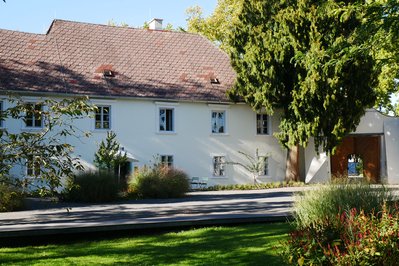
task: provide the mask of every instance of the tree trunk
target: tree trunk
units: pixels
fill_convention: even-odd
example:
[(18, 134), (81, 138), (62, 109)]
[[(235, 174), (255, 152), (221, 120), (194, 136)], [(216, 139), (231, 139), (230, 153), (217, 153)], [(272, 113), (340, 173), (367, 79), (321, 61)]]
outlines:
[(287, 152), (286, 169), (285, 180), (288, 181), (299, 181), (300, 179), (299, 166), (299, 145), (298, 145), (290, 147)]

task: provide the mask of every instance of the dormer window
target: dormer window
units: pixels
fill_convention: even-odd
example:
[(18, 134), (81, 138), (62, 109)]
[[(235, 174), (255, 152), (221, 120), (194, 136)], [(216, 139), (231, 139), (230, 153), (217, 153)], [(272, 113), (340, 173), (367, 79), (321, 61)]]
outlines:
[(219, 79), (215, 78), (210, 78), (211, 85), (212, 84), (220, 84), (220, 83)]
[(111, 77), (115, 77), (115, 72), (109, 69), (105, 69), (104, 71), (103, 69), (103, 76), (107, 78)]

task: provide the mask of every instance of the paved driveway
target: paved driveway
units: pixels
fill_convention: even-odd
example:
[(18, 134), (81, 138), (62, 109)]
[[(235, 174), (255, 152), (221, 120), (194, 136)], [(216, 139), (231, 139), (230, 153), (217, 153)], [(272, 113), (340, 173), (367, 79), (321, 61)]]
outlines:
[(292, 194), (305, 188), (280, 188), (264, 190), (240, 191), (192, 192), (186, 198), (166, 200), (149, 200), (131, 201), (109, 204), (87, 205), (45, 202), (36, 203), (33, 210), (0, 214), (0, 237), (5, 237), (58, 234), (118, 230), (159, 228), (181, 226), (219, 224), (262, 221), (285, 221), (291, 214), (291, 208), (293, 201)]

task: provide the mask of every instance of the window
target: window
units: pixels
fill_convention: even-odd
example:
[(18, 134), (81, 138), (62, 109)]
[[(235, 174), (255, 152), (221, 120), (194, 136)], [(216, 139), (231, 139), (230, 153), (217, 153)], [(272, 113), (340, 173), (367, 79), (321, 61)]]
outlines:
[(213, 175), (216, 176), (225, 176), (225, 164), (226, 166), (225, 157), (223, 156), (214, 156), (213, 159)]
[(98, 109), (97, 110), (95, 114), (95, 129), (110, 129), (110, 115), (111, 107), (109, 106), (97, 106)]
[(256, 114), (257, 132), (257, 134), (262, 135), (269, 135), (269, 116), (266, 114)]
[(0, 101), (0, 128), (3, 128), (4, 127), (3, 116), (2, 117), (4, 109), (4, 105), (3, 101)]
[(32, 155), (30, 156), (28, 156), (26, 166), (27, 172), (27, 176), (31, 176), (31, 177), (35, 176), (39, 176), (40, 174), (40, 163), (38, 159)]
[(173, 165), (173, 156), (171, 155), (162, 155), (160, 156), (161, 164), (165, 166), (172, 167)]
[(225, 111), (212, 111), (212, 116), (211, 120), (212, 128), (212, 133), (226, 133), (225, 122), (225, 118), (226, 114)]
[(268, 176), (269, 174), (269, 168), (268, 157), (264, 156), (260, 157), (263, 159), (261, 166), (261, 170), (259, 171), (259, 175), (262, 176)]
[(25, 119), (25, 126), (28, 128), (39, 128), (43, 127), (43, 123), (42, 114), (41, 115), (42, 109), (43, 109), (41, 104), (28, 103), (26, 107), (30, 110), (26, 112)]
[(174, 109), (172, 108), (160, 108), (159, 111), (159, 131), (164, 132), (173, 132), (174, 130)]

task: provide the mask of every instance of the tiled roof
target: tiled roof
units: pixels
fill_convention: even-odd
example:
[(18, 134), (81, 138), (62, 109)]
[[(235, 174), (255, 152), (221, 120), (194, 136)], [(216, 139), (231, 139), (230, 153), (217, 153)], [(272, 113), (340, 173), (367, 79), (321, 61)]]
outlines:
[[(233, 84), (235, 75), (232, 69), (227, 55), (206, 39), (198, 35), (188, 33), (137, 29), (124, 27), (118, 27), (58, 20), (54, 20), (47, 34), (35, 34), (4, 30), (0, 30), (0, 90), (8, 90), (49, 93), (64, 93), (94, 96), (140, 97), (162, 99), (202, 101), (227, 101), (226, 92)], [(115, 73), (115, 77), (104, 78), (103, 73), (106, 69), (111, 70)], [(211, 84), (210, 78), (217, 78), (221, 84)]]

